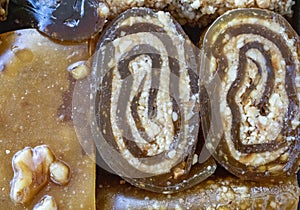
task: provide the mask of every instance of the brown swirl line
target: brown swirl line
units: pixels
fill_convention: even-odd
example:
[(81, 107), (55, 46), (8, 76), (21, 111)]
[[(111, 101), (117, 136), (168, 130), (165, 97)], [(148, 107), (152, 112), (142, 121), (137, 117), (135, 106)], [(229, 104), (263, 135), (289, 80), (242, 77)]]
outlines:
[[(149, 45), (144, 44), (134, 46), (129, 52), (125, 53), (116, 65), (122, 81), (132, 76), (128, 68), (129, 62), (141, 55), (147, 55), (152, 59), (153, 63), (151, 74), (151, 87), (149, 91), (148, 106), (148, 118), (152, 119), (156, 116), (157, 106), (156, 98), (160, 85), (160, 72), (162, 61), (161, 56), (157, 50)], [(115, 141), (110, 111), (112, 106), (111, 102), (112, 94), (113, 71), (111, 70), (103, 77), (101, 90), (97, 95), (98, 98), (96, 104), (99, 103), (97, 107), (96, 113), (99, 113), (98, 124), (106, 141), (108, 141), (115, 149), (120, 150), (119, 146)], [(174, 132), (173, 137), (173, 141), (170, 145), (176, 149), (176, 146), (187, 140), (184, 134), (181, 130), (183, 127), (182, 123), (185, 117), (181, 112), (180, 108), (181, 100), (179, 96), (179, 84), (180, 77), (179, 68), (180, 70), (179, 61), (175, 58), (168, 56), (170, 73), (176, 77), (170, 77), (169, 93), (172, 104), (172, 109), (178, 116), (178, 120), (173, 121)], [(118, 122), (119, 128), (128, 128), (135, 126), (143, 138), (150, 144), (155, 144), (145, 131), (145, 127), (142, 127), (140, 117), (137, 111), (138, 102), (141, 96), (141, 91), (138, 92), (130, 103), (131, 114), (134, 119), (134, 125), (130, 125), (129, 121), (125, 121), (126, 117), (126, 112), (127, 106), (123, 103), (130, 100), (130, 93), (133, 84), (131, 80), (126, 80), (126, 82), (122, 82), (121, 91), (118, 99), (117, 108), (117, 118), (123, 120)], [(147, 165), (159, 164), (162, 159), (166, 157), (166, 151), (154, 156), (145, 155), (145, 151), (141, 150), (135, 141), (135, 139), (129, 128), (124, 136), (122, 137), (125, 143), (127, 148), (134, 157), (139, 158), (140, 161)], [(128, 35), (142, 32), (146, 32), (156, 36), (159, 40), (162, 38), (154, 33), (160, 33), (167, 34), (164, 29), (151, 23), (135, 23), (130, 26), (126, 26), (115, 29), (114, 36), (109, 39), (113, 40), (121, 36), (124, 32)], [(196, 78), (198, 76), (189, 68), (188, 71), (190, 82), (190, 96), (197, 94), (199, 90)], [(172, 39), (165, 36), (161, 42), (169, 55), (173, 55), (177, 50), (176, 46), (172, 43)], [(139, 87), (140, 90), (144, 88), (145, 77)], [(112, 55), (114, 55), (114, 49), (112, 49)], [(185, 154), (186, 157), (191, 154)], [(188, 145), (188, 141), (184, 144)], [(178, 162), (183, 161), (178, 159)]]
[[(291, 162), (295, 161), (296, 157), (299, 152), (299, 135), (296, 130), (289, 129), (292, 128), (291, 121), (297, 117), (299, 106), (299, 101), (297, 97), (297, 92), (295, 82), (297, 66), (294, 60), (292, 60), (293, 56), (291, 51), (280, 34), (276, 34), (264, 26), (249, 24), (241, 24), (227, 29), (217, 37), (214, 47), (208, 53), (208, 58), (212, 53), (218, 60), (217, 73), (222, 80), (226, 74), (226, 69), (228, 66), (228, 61), (223, 51), (220, 56), (221, 49), (223, 49), (222, 40), (224, 40), (227, 33), (230, 37), (246, 34), (251, 34), (258, 35), (274, 43), (280, 50), (286, 64), (285, 88), (288, 98), (289, 104), (287, 113), (280, 134), (273, 143), (262, 143), (247, 145), (243, 144), (240, 138), (241, 114), (234, 98), (241, 87), (242, 82), (245, 77), (246, 63), (246, 52), (251, 49), (256, 49), (261, 52), (266, 61), (267, 75), (267, 79), (262, 99), (254, 105), (260, 110), (260, 115), (267, 115), (268, 111), (267, 104), (274, 87), (274, 81), (275, 77), (273, 64), (272, 64), (270, 52), (264, 50), (263, 44), (256, 41), (249, 42), (242, 47), (239, 52), (239, 62), (237, 70), (237, 77), (230, 87), (226, 100), (231, 110), (232, 116), (231, 140), (233, 141), (235, 149), (243, 153), (249, 154), (254, 153), (271, 152), (275, 150), (289, 146), (288, 153)], [(240, 174), (245, 174), (244, 165), (235, 160), (232, 156), (227, 156), (228, 160), (223, 159), (222, 162), (226, 168), (234, 167), (238, 172)], [(248, 87), (242, 96), (242, 100), (246, 100), (250, 93), (256, 86), (262, 75), (262, 69), (259, 63), (251, 59), (258, 69), (258, 76), (250, 87)], [(230, 154), (230, 150), (227, 144), (223, 145), (222, 143), (217, 146), (216, 151), (225, 150), (227, 154)], [(290, 145), (285, 141), (287, 136), (295, 136), (296, 138), (295, 142), (291, 143)], [(288, 163), (285, 170), (291, 167)], [(225, 139), (224, 135), (221, 139)], [(222, 146), (226, 148), (221, 149)]]

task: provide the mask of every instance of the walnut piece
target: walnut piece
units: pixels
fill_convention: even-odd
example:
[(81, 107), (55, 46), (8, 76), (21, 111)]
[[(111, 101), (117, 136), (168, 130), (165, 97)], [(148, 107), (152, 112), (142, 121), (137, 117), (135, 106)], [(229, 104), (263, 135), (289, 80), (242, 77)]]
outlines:
[(64, 163), (60, 161), (54, 161), (50, 166), (50, 175), (51, 181), (59, 185), (65, 185), (69, 182), (70, 178), (70, 170), (69, 166)]
[(7, 17), (8, 9), (9, 0), (0, 0), (0, 21), (5, 21)]
[(53, 154), (49, 147), (45, 145), (41, 145), (34, 148), (27, 147), (20, 151), (15, 154), (12, 160), (12, 165), (14, 173), (13, 181), (12, 179), (11, 184), (11, 193), (10, 195), (12, 200), (17, 203), (24, 204), (31, 200), (36, 193), (48, 182), (49, 176), (49, 166), (55, 159)]
[(42, 145), (34, 148), (27, 147), (20, 151), (15, 154), (12, 160), (12, 165), (14, 173), (14, 176), (11, 182), (11, 190), (10, 194), (11, 198), (15, 203), (20, 204), (27, 204), (48, 182), (50, 178), (56, 184), (63, 185), (67, 184), (70, 178), (70, 170), (68, 166), (64, 163), (56, 159), (53, 153), (50, 148), (46, 145)]
[(58, 208), (55, 200), (52, 196), (46, 195), (34, 206), (33, 210), (58, 210)]
[(71, 74), (74, 79), (79, 80), (84, 78), (90, 73), (90, 69), (87, 63), (83, 61), (78, 61), (80, 62), (77, 62), (73, 64), (68, 67), (68, 70)]

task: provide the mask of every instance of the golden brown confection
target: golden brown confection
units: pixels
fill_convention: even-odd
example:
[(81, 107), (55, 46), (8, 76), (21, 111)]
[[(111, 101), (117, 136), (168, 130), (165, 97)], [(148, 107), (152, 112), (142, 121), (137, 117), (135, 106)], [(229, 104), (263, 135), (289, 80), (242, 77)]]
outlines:
[[(71, 119), (70, 98), (72, 94), (72, 78), (67, 70), (69, 66), (79, 61), (84, 61), (88, 59), (88, 49), (86, 42), (80, 44), (64, 43), (56, 43), (42, 35), (34, 29), (27, 29), (0, 35), (0, 155), (1, 159), (0, 170), (0, 191), (1, 209), (25, 209), (25, 206), (30, 209), (46, 195), (52, 196), (51, 201), (54, 199), (59, 209), (81, 208), (95, 210), (95, 160), (93, 145), (89, 144), (90, 149), (88, 153), (82, 149), (81, 145), (77, 138)], [(12, 165), (15, 171), (15, 178)], [(54, 159), (63, 161), (63, 163)]]
[(195, 54), (191, 43), (179, 24), (173, 20), (169, 14), (162, 11), (156, 12), (147, 8), (134, 8), (123, 13), (107, 27), (99, 40), (98, 49), (94, 57), (94, 68), (91, 76), (94, 89), (91, 96), (92, 124), (93, 136), (100, 155), (113, 172), (123, 177), (136, 186), (157, 192), (172, 193), (189, 187), (203, 180), (212, 174), (216, 167), (213, 160), (208, 158), (200, 164), (198, 160), (199, 155), (195, 152), (198, 144), (203, 145), (203, 138), (198, 141), (199, 123), (199, 89)]
[(188, 23), (194, 25), (206, 26), (210, 23), (217, 17), (222, 14), (226, 11), (231, 9), (242, 8), (251, 8), (255, 7), (263, 9), (267, 9), (272, 10), (279, 13), (279, 14), (291, 16), (292, 14), (292, 6), (295, 2), (291, 0), (272, 0), (274, 1), (266, 0), (241, 0), (237, 1), (231, 0), (223, 0), (219, 1), (209, 0), (174, 0), (176, 1), (168, 0), (160, 0), (156, 1), (150, 0), (127, 0), (123, 1), (119, 0), (106, 0), (107, 5), (110, 9), (110, 17), (115, 17), (122, 12), (128, 9), (135, 7), (148, 7), (157, 10), (163, 10), (168, 11), (182, 24)]
[(280, 180), (286, 176), (293, 176), (298, 170), (300, 141), (299, 137), (300, 125), (300, 91), (299, 87), (300, 69), (300, 40), (298, 35), (283, 17), (270, 11), (257, 9), (240, 9), (228, 12), (219, 18), (208, 30), (203, 41), (203, 49), (200, 78), (202, 79), (202, 94), (204, 103), (202, 107), (204, 111), (202, 120), (204, 129), (208, 132), (206, 139), (208, 148), (216, 160), (228, 170), (240, 178), (254, 180)]
[(97, 209), (101, 210), (108, 209), (137, 209), (141, 210), (158, 209), (179, 209), (189, 209), (193, 210), (212, 209), (226, 210), (231, 209), (258, 209), (262, 210), (277, 209), (296, 210), (299, 198), (299, 190), (296, 177), (285, 178), (281, 183), (273, 183), (266, 181), (262, 183), (258, 183), (250, 181), (244, 181), (226, 173), (221, 173), (210, 177), (206, 180), (195, 186), (187, 190), (171, 195), (166, 195), (148, 192), (131, 186), (121, 179), (112, 176), (108, 177), (106, 173), (100, 171), (97, 177), (98, 182), (97, 195)]
[[(222, 0), (218, 1), (204, 0), (141, 0), (133, 1), (107, 0), (99, 3), (98, 16), (111, 19), (128, 10), (112, 22), (101, 33), (93, 63), (92, 76), (88, 59), (94, 49), (89, 48), (87, 41), (75, 43), (53, 41), (34, 30), (22, 30), (0, 35), (0, 209), (52, 209), (85, 209), (89, 210), (128, 209), (297, 209), (300, 193), (295, 174), (298, 170), (299, 154), (300, 110), (299, 37), (281, 16), (261, 10), (247, 10), (233, 11), (230, 18), (224, 16), (216, 21), (204, 37), (202, 58), (200, 59), (188, 37), (177, 22), (194, 26), (206, 26), (229, 9), (254, 7), (271, 10), (283, 15), (291, 16), (293, 0)], [(201, 108), (207, 147), (214, 156), (199, 164), (199, 158), (204, 141), (198, 131), (202, 132), (198, 113)], [(120, 177), (95, 167), (95, 149), (91, 138), (94, 138), (101, 159), (97, 163)], [(0, 0), (0, 20), (6, 19), (8, 1)], [(225, 172), (214, 172), (217, 166), (214, 159), (236, 176)], [(201, 60), (202, 64), (199, 84), (197, 63)], [(100, 144), (97, 140), (101, 134), (105, 139)], [(220, 83), (211, 82), (217, 74)], [(93, 37), (89, 44), (93, 44), (97, 38)], [(154, 9), (138, 8), (132, 7), (148, 7)]]

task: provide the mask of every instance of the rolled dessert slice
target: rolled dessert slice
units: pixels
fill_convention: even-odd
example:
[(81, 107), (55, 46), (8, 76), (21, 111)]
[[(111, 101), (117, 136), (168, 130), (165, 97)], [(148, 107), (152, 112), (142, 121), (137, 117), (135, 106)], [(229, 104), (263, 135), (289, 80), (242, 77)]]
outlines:
[(206, 145), (217, 161), (234, 174), (243, 179), (258, 180), (277, 180), (285, 176), (293, 176), (298, 169), (300, 145), (300, 126), (299, 122), (300, 114), (299, 106), (300, 94), (300, 83), (299, 58), (300, 52), (299, 37), (284, 18), (277, 14), (265, 10), (253, 9), (241, 9), (228, 12), (219, 18), (209, 29), (204, 38), (200, 73), (201, 83), (201, 100), (204, 111), (202, 120), (204, 129), (207, 133), (206, 138)]
[(97, 163), (101, 166), (106, 165), (110, 171), (119, 175), (136, 186), (157, 192), (170, 193), (189, 187), (203, 180), (212, 174), (216, 166), (211, 158), (199, 165), (198, 156), (195, 152), (198, 140), (199, 124), (199, 94), (198, 77), (196, 71), (196, 61), (193, 47), (181, 27), (172, 19), (168, 13), (160, 12), (156, 13), (149, 9), (141, 8), (127, 11), (111, 23), (98, 42), (98, 49), (95, 55), (92, 75), (91, 112), (91, 131), (102, 160)]
[[(264, 182), (255, 182), (238, 179), (234, 176), (228, 173), (218, 172), (202, 182), (182, 192), (170, 195), (166, 195), (150, 192), (131, 186), (122, 180), (112, 176), (107, 176), (107, 174), (98, 170), (97, 195), (97, 209), (129, 209), (136, 210), (163, 209), (167, 210), (176, 209), (195, 209), (199, 210), (214, 209), (245, 209), (276, 210), (274, 209), (296, 210), (299, 199), (299, 189), (295, 175), (285, 179), (279, 183), (273, 183), (267, 180)], [(105, 179), (100, 177), (106, 177)]]

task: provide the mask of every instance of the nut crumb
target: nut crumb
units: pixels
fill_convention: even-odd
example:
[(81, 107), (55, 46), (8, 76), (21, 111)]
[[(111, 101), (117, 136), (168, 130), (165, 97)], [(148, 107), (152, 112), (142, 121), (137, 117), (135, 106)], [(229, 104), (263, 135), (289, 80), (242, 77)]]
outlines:
[(79, 80), (83, 79), (84, 78), (90, 73), (90, 69), (86, 62), (82, 61), (78, 61), (80, 62), (77, 62), (73, 64), (68, 67), (68, 70), (71, 74), (74, 79)]
[(120, 184), (123, 185), (127, 182), (124, 180), (120, 180)]
[(46, 195), (34, 206), (33, 210), (58, 210), (58, 208), (55, 200), (52, 196)]
[(61, 161), (56, 161), (52, 163), (51, 162), (50, 169), (50, 175), (51, 181), (57, 184), (61, 185), (65, 185), (69, 182), (70, 178), (70, 169), (68, 165), (67, 165)]
[(177, 179), (183, 175), (184, 175), (185, 170), (181, 168), (175, 168), (174, 173), (173, 172), (174, 179)]

